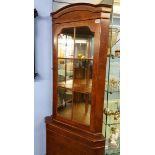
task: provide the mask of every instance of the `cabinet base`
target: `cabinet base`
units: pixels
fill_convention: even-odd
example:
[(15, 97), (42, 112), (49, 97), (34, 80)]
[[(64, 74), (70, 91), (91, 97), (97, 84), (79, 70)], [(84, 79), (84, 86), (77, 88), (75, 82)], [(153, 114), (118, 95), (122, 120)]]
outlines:
[(92, 133), (90, 132), (71, 125), (69, 125), (63, 122), (58, 121), (51, 117), (46, 117), (45, 121), (46, 123), (46, 154), (49, 155), (104, 155), (105, 140), (102, 134), (103, 133)]

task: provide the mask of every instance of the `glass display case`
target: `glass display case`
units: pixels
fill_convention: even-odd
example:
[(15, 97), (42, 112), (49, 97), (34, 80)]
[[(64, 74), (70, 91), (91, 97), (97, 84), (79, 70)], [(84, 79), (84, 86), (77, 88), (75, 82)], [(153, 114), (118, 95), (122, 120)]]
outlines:
[(106, 76), (105, 89), (104, 109), (103, 124), (103, 135), (104, 135), (106, 139), (105, 146), (105, 154), (108, 155), (119, 155), (120, 153), (120, 29), (119, 25), (114, 25), (112, 19), (109, 29), (109, 48), (107, 58)]

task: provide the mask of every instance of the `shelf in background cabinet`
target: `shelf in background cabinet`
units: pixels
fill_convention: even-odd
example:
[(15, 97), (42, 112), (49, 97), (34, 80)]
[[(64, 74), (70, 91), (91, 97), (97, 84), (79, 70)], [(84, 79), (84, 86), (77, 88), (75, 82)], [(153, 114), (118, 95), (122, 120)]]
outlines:
[(112, 55), (111, 56), (107, 55), (107, 58), (113, 59), (113, 60), (117, 59), (120, 60), (120, 57), (119, 57)]
[(109, 126), (114, 125), (119, 125), (120, 123), (121, 122), (117, 123), (107, 123), (103, 122), (104, 124)]
[(120, 93), (120, 90), (116, 91), (110, 91), (106, 90), (104, 91), (110, 94), (116, 93)]

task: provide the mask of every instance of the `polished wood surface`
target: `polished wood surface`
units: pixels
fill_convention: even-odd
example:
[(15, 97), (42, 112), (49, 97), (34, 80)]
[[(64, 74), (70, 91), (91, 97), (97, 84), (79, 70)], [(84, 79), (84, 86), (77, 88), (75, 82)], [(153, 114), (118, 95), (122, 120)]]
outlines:
[[(104, 96), (105, 82), (106, 64), (108, 48), (109, 22), (110, 24), (110, 14), (112, 7), (111, 5), (99, 5), (85, 4), (79, 3), (81, 4), (76, 4), (67, 6), (51, 14), (53, 23), (53, 115), (46, 118), (46, 145), (47, 155), (104, 155), (105, 140), (102, 134), (103, 111), (104, 107), (103, 106)], [(80, 79), (74, 79), (74, 86), (72, 81), (67, 81), (66, 83), (60, 82), (58, 85), (58, 36), (63, 28), (74, 28), (74, 32), (76, 27), (80, 27), (83, 26), (87, 26), (94, 34), (94, 51), (93, 64), (92, 81), (86, 84)], [(76, 115), (70, 117), (74, 119), (70, 120), (60, 116), (62, 114), (68, 115), (70, 109), (66, 109), (58, 113), (57, 109), (58, 99), (58, 87), (63, 87), (68, 89), (72, 89), (73, 91), (87, 94), (91, 94), (91, 103), (90, 105), (86, 99), (86, 104), (78, 103), (76, 105), (72, 104), (72, 109)], [(87, 114), (83, 118), (79, 115), (82, 111), (79, 109), (83, 109), (83, 114)], [(73, 96), (74, 99), (77, 96)], [(83, 120), (83, 122), (79, 121)]]
[[(73, 4), (65, 7), (51, 14), (53, 18), (53, 22), (56, 23), (63, 23), (76, 22), (82, 20), (98, 19), (102, 18), (103, 19), (108, 19), (110, 18), (111, 6), (112, 5), (97, 5), (81, 3)], [(74, 11), (73, 9), (74, 7)], [(67, 13), (67, 17), (66, 15)]]
[(91, 93), (92, 87), (92, 80), (90, 80), (88, 84), (86, 84), (86, 80), (76, 79), (74, 79), (74, 83), (73, 84), (73, 79), (69, 80), (68, 79), (65, 83), (65, 81), (61, 82), (58, 83), (58, 86), (64, 88), (68, 89), (69, 90), (75, 91), (76, 92), (87, 93)]
[(52, 117), (47, 117), (46, 120), (46, 140), (47, 146), (46, 144), (47, 155), (65, 155), (63, 154), (70, 155), (103, 155), (105, 141), (104, 138), (101, 133), (92, 133), (77, 127), (70, 125), (68, 125), (68, 123), (61, 122), (57, 120), (53, 119), (50, 118)]
[[(90, 114), (91, 106), (89, 104), (81, 103), (76, 103), (78, 104), (69, 105), (71, 104), (67, 105), (67, 108), (63, 109), (62, 108), (59, 112), (60, 117), (62, 115), (64, 117), (68, 119), (70, 119), (76, 122), (79, 122), (83, 124), (89, 125), (90, 123)], [(72, 110), (73, 108), (73, 111)], [(72, 114), (73, 113), (73, 116)]]

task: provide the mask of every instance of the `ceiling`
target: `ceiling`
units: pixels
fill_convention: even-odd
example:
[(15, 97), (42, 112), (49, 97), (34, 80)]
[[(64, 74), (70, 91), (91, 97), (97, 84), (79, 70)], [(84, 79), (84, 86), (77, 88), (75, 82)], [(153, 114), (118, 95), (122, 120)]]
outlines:
[(103, 0), (52, 0), (55, 1), (62, 2), (66, 3), (64, 2), (71, 3), (81, 3), (79, 2), (83, 3), (87, 3), (98, 4)]
[[(73, 0), (75, 1), (71, 0), (52, 0), (55, 1), (65, 3), (81, 3), (79, 2), (83, 3), (87, 3), (98, 4), (102, 3), (111, 4), (113, 1), (113, 0)], [(114, 2), (115, 3), (120, 3), (120, 0), (114, 0)]]

